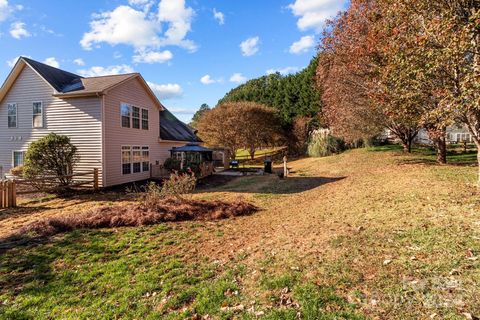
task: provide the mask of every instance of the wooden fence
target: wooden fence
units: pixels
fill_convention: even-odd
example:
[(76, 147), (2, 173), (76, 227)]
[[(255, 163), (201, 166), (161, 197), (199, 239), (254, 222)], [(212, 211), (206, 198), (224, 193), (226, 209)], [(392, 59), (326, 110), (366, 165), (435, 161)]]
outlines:
[[(68, 188), (90, 185), (94, 190), (98, 190), (99, 186), (99, 174), (98, 169), (95, 169), (90, 172), (80, 173), (59, 177), (54, 176), (31, 179), (16, 179), (0, 181), (0, 208), (16, 207), (17, 203), (17, 196), (20, 195), (32, 194), (42, 192), (50, 192), (57, 191)], [(67, 186), (58, 186), (57, 181), (63, 178), (73, 179), (73, 182)], [(88, 177), (85, 179), (78, 179), (78, 177)]]
[(3, 181), (0, 181), (0, 208), (16, 207), (16, 182), (11, 180), (7, 180)]

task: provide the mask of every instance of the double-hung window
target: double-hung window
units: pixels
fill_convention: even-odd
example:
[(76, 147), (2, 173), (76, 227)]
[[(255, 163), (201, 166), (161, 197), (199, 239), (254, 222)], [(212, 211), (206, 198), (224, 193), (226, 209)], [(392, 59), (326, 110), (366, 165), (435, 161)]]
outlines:
[(33, 128), (43, 128), (43, 107), (42, 102), (34, 102), (33, 105), (33, 115), (32, 124)]
[(23, 151), (13, 151), (13, 167), (15, 167), (20, 166), (24, 164), (24, 156), (25, 152)]
[(130, 128), (130, 120), (132, 111), (131, 110), (131, 106), (125, 103), (122, 103), (121, 106), (121, 119), (122, 127), (129, 128)]
[(132, 128), (136, 129), (149, 130), (149, 110), (145, 108), (142, 108), (125, 103), (121, 103), (120, 111), (121, 113), (121, 123), (122, 127), (127, 128)]
[(141, 164), (142, 160), (141, 151), (141, 147), (137, 146), (133, 146), (132, 149), (133, 167), (133, 173), (137, 173), (141, 172)]
[(142, 129), (144, 130), (148, 130), (149, 128), (149, 114), (148, 109), (142, 109)]
[(132, 106), (132, 128), (136, 129), (140, 129), (140, 110), (138, 107)]
[(131, 165), (132, 161), (131, 156), (131, 147), (129, 146), (122, 146), (122, 174), (130, 174), (131, 172)]
[(10, 103), (7, 105), (8, 121), (8, 128), (17, 128), (17, 104), (15, 103)]
[(150, 167), (149, 151), (149, 147), (147, 146), (143, 146), (142, 149), (142, 171), (145, 172), (149, 171)]

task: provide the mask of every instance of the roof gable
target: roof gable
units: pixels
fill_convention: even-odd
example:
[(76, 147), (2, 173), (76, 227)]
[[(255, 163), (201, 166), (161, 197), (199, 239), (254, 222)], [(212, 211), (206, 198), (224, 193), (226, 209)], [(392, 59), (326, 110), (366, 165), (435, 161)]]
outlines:
[(21, 57), (21, 59), (27, 63), (31, 67), (46, 81), (58, 92), (66, 92), (78, 90), (83, 90), (82, 77), (78, 75), (56, 68), (34, 60), (25, 57)]

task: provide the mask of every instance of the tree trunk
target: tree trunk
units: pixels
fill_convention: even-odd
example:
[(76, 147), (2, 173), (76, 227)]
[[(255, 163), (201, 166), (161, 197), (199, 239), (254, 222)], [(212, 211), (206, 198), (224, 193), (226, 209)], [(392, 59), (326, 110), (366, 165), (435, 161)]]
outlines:
[(478, 169), (477, 186), (480, 187), (480, 141), (477, 141), (476, 139), (475, 143), (477, 148), (477, 161)]
[(249, 153), (251, 160), (254, 160), (255, 152), (256, 150), (254, 149), (256, 148), (251, 146), (249, 149)]
[(446, 164), (447, 162), (446, 145), (446, 141), (445, 136), (441, 136), (436, 143), (437, 151), (437, 162), (440, 164)]

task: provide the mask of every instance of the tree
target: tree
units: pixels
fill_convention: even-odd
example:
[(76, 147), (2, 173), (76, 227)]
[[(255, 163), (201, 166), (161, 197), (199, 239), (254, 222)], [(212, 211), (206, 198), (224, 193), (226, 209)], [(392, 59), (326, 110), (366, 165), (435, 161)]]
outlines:
[(48, 176), (53, 176), (58, 177), (58, 181), (60, 185), (69, 185), (72, 179), (71, 177), (64, 177), (72, 174), (75, 166), (79, 159), (76, 146), (71, 143), (69, 137), (62, 135), (58, 135), (54, 133), (51, 133), (46, 136), (36, 141), (32, 142), (29, 146), (25, 156), (24, 175), (29, 178)]
[(207, 112), (211, 110), (210, 106), (208, 104), (204, 103), (200, 106), (199, 110), (196, 111), (192, 118), (192, 120), (189, 125), (195, 128), (197, 127), (198, 122), (203, 115)]
[(274, 108), (281, 120), (282, 125), (285, 129), (289, 129), (296, 117), (317, 117), (321, 110), (321, 105), (320, 92), (315, 82), (315, 75), (318, 61), (315, 56), (311, 61), (307, 67), (301, 71), (297, 73), (284, 76), (278, 72), (255, 79), (250, 80), (227, 93), (218, 103), (247, 101), (256, 102)]
[(237, 151), (241, 148), (246, 148), (253, 160), (256, 149), (260, 147), (274, 145), (279, 139), (281, 130), (278, 119), (274, 110), (261, 104), (253, 102), (229, 102), (217, 106), (200, 118), (198, 125), (199, 133), (202, 139), (210, 145), (220, 145), (229, 148), (234, 158)]

